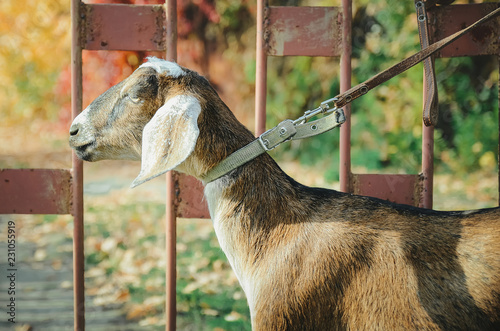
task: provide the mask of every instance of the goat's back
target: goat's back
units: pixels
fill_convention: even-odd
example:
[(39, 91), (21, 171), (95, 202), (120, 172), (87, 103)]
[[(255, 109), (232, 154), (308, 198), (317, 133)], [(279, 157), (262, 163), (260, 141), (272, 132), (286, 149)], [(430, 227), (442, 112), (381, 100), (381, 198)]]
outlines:
[(308, 189), (307, 195), (301, 198), (302, 202), (309, 200), (314, 202), (306, 222), (280, 226), (273, 229), (272, 238), (280, 238), (280, 245), (275, 247), (258, 268), (261, 274), (254, 277), (258, 284), (254, 284), (258, 297), (254, 324), (257, 330), (275, 329), (320, 330), (350, 329), (355, 330), (377, 329), (382, 330), (500, 330), (500, 208), (470, 212), (439, 212), (392, 204), (376, 199), (347, 195), (336, 192), (317, 189)]

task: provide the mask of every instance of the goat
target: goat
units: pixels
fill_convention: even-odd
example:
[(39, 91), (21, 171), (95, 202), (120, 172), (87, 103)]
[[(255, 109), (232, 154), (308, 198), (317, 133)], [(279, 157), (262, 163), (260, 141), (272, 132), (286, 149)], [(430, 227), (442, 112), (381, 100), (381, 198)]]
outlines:
[[(395, 204), (382, 200), (302, 185), (285, 174), (268, 154), (263, 154), (204, 186), (205, 194), (217, 237), (247, 297), (253, 330), (500, 330), (500, 212), (498, 208), (459, 212), (442, 212)], [(173, 169), (201, 179), (212, 169), (231, 154), (254, 140), (254, 135), (239, 122), (204, 77), (175, 63), (154, 58), (150, 58), (130, 76), (98, 97), (73, 122), (70, 129), (70, 144), (80, 158), (87, 161), (110, 159), (141, 160), (141, 170), (133, 185), (137, 185)]]

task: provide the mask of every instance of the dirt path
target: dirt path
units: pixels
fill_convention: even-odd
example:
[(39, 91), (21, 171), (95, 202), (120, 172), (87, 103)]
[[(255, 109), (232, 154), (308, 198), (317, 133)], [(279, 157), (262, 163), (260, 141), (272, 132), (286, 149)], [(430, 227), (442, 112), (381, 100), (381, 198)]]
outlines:
[[(10, 267), (6, 258), (8, 249), (6, 241), (0, 239), (0, 251), (2, 255), (0, 261), (0, 304), (3, 308), (0, 320), (0, 330), (31, 330), (64, 331), (73, 329), (73, 313), (72, 266), (71, 243), (66, 240), (64, 235), (55, 235), (50, 238), (51, 243), (42, 251), (37, 243), (24, 241), (21, 237), (16, 242), (15, 268)], [(139, 326), (136, 321), (127, 320), (121, 304), (97, 305), (92, 296), (86, 295), (86, 330), (106, 331), (153, 330), (155, 329)], [(0, 215), (0, 223), (4, 229), (10, 219), (22, 223), (23, 229), (29, 229), (29, 217), (19, 218), (9, 215)], [(15, 310), (8, 308), (12, 297), (15, 301)], [(8, 320), (12, 317), (15, 324)], [(9, 315), (9, 310), (14, 313)]]

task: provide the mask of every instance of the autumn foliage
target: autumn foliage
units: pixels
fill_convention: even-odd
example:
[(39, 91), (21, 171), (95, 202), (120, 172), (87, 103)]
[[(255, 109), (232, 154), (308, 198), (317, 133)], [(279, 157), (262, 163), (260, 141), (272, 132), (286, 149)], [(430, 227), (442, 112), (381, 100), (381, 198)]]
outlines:
[[(6, 125), (27, 125), (38, 120), (50, 121), (50, 130), (67, 132), (70, 120), (70, 2), (66, 0), (2, 0), (0, 5), (0, 118)], [(255, 1), (178, 0), (178, 62), (207, 76), (237, 117), (252, 129), (253, 123), (255, 67)], [(439, 170), (465, 173), (479, 169), (494, 172), (498, 154), (497, 113), (498, 81), (497, 61), (494, 57), (436, 59), (440, 106), (440, 120), (436, 132), (436, 164)], [(421, 152), (422, 68), (416, 67), (393, 79), (353, 104), (353, 145), (352, 154), (354, 171), (382, 170), (411, 173), (420, 172)], [(415, 10), (412, 1), (378, 0), (355, 0), (353, 10), (353, 84), (358, 83), (419, 49)], [(340, 92), (338, 58), (289, 58), (268, 58), (268, 127), (298, 115)], [(131, 73), (148, 54), (141, 52), (84, 51), (84, 108), (98, 95)], [(338, 155), (338, 136), (334, 133), (290, 145), (277, 152), (284, 156), (312, 165), (323, 164), (328, 178), (335, 181), (338, 176)], [(271, 5), (323, 5), (322, 1), (272, 1)], [(91, 1), (93, 2), (151, 4), (164, 2), (160, 0)], [(458, 0), (454, 4), (468, 3), (472, 1)], [(335, 1), (326, 5), (339, 5), (341, 1)]]
[[(0, 76), (2, 83), (0, 90), (0, 98), (3, 102), (0, 106), (2, 119), (14, 124), (35, 119), (54, 121), (56, 129), (66, 131), (71, 120), (70, 103), (70, 93), (71, 75), (69, 66), (71, 41), (70, 26), (70, 1), (65, 0), (43, 1), (32, 0), (20, 1), (7, 0), (0, 3)], [(214, 0), (200, 0), (196, 1), (178, 0), (178, 35), (179, 39), (178, 58), (181, 63), (208, 74), (210, 56), (218, 50), (218, 31), (207, 32), (210, 24), (221, 24), (221, 15), (217, 12)], [(161, 52), (154, 53), (122, 51), (83, 51), (83, 69), (84, 107), (101, 93), (127, 76), (142, 63), (145, 57), (149, 55), (163, 56)], [(85, 3), (157, 4), (165, 3), (161, 0), (93, 0)], [(231, 28), (222, 24), (225, 33), (230, 33)], [(241, 8), (245, 7), (244, 2), (236, 7)]]

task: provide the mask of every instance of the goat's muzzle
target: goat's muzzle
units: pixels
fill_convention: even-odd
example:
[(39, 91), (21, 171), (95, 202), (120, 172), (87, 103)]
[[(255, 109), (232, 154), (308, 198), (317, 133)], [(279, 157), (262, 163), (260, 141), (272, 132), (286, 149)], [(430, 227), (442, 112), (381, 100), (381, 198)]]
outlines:
[(84, 134), (82, 134), (82, 128), (80, 123), (76, 123), (74, 122), (71, 126), (69, 131), (70, 135), (69, 142), (70, 147), (74, 150), (77, 156), (81, 159), (87, 161), (92, 161), (91, 151), (95, 145), (95, 139), (91, 138)]

